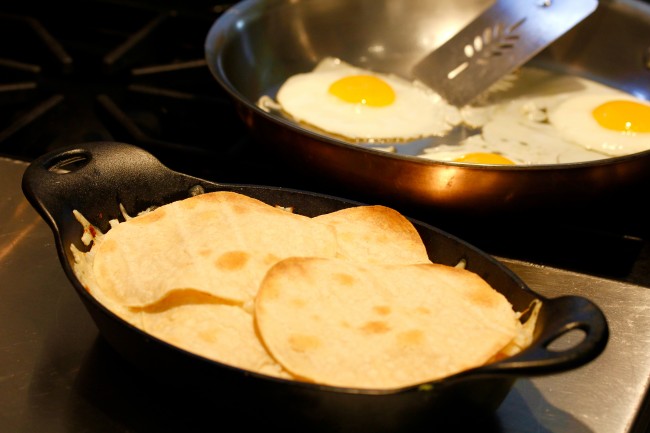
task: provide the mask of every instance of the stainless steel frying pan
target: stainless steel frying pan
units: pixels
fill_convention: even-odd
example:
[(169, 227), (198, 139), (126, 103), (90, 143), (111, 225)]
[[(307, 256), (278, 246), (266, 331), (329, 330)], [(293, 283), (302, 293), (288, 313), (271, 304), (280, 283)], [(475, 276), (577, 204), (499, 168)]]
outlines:
[[(309, 173), (350, 189), (386, 199), (393, 205), (409, 205), (452, 212), (489, 214), (590, 203), (639, 185), (650, 178), (650, 151), (593, 162), (532, 166), (475, 166), (427, 161), (407, 154), (390, 154), (344, 142), (304, 128), (289, 120), (260, 109), (255, 103), (263, 94), (273, 94), (290, 75), (311, 70), (323, 57), (333, 56), (366, 68), (409, 77), (411, 67), (469, 22), (492, 2), (483, 0), (428, 1), (424, 0), (301, 0), (246, 0), (232, 7), (214, 23), (206, 39), (206, 56), (213, 75), (236, 102), (241, 116), (259, 139), (297, 166)], [(533, 59), (534, 65), (586, 76), (650, 100), (650, 7), (640, 1), (602, 1), (594, 14)]]

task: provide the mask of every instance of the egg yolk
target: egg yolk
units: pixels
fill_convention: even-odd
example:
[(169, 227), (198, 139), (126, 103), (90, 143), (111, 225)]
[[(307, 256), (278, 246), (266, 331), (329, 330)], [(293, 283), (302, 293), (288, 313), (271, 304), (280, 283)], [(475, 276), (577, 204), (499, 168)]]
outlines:
[(500, 164), (515, 165), (515, 163), (509, 159), (497, 154), (489, 153), (475, 152), (477, 153), (469, 153), (465, 155), (454, 160), (454, 162), (470, 163), (481, 164)]
[(650, 106), (642, 104), (637, 102), (624, 100), (616, 100), (607, 102), (595, 108), (592, 113), (595, 120), (603, 127), (611, 130), (634, 133), (639, 132), (650, 132)]
[(346, 102), (376, 107), (388, 106), (394, 102), (396, 96), (394, 90), (383, 80), (377, 77), (370, 75), (352, 75), (340, 79), (331, 84), (328, 90), (330, 94), (334, 95)]

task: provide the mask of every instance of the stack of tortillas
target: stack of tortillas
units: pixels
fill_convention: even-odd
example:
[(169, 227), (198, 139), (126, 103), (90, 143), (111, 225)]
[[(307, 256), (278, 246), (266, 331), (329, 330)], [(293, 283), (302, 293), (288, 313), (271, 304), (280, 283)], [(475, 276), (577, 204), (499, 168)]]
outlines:
[[(232, 192), (213, 192), (174, 202), (120, 223), (115, 222), (106, 234), (98, 233), (88, 253), (75, 250), (75, 271), (90, 293), (119, 316), (148, 333), (188, 351), (226, 364), (269, 375), (336, 386), (360, 388), (395, 388), (432, 381), (487, 362), (521, 335), (522, 325), (508, 300), (473, 272), (431, 263), (422, 240), (410, 221), (394, 210), (381, 206), (360, 206), (311, 218)], [(78, 213), (77, 217), (87, 228), (91, 225)]]

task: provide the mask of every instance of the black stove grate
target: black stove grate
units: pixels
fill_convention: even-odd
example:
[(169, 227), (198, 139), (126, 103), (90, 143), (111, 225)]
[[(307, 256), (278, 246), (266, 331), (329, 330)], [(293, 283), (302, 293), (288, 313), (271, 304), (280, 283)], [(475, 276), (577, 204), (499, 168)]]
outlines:
[(193, 4), (191, 9), (180, 3), (172, 6), (159, 3), (88, 1), (35, 9), (27, 5), (14, 5), (13, 10), (0, 14), (0, 36), (5, 40), (18, 40), (18, 44), (3, 44), (0, 53), (0, 154), (30, 160), (43, 153), (66, 145), (90, 141), (123, 141), (142, 146), (177, 169), (205, 175), (225, 170), (224, 176), (236, 176), (247, 171), (258, 173), (250, 165), (269, 165), (269, 158), (256, 156), (264, 151), (255, 146), (235, 112), (232, 102), (211, 76), (204, 59), (203, 42), (210, 26), (228, 4)]

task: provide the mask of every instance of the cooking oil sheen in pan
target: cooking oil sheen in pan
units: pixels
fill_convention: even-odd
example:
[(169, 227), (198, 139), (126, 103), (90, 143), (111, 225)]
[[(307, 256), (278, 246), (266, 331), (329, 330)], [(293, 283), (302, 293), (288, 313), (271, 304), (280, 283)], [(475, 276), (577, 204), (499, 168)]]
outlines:
[(639, 152), (650, 148), (650, 104), (621, 91), (582, 77), (528, 67), (521, 69), (473, 104), (457, 109), (422, 84), (386, 74), (381, 74), (355, 67), (335, 58), (326, 58), (312, 71), (292, 76), (275, 92), (261, 97), (258, 104), (261, 108), (297, 122), (301, 127), (350, 143), (369, 148), (441, 161), (528, 165), (573, 163), (589, 161)]

